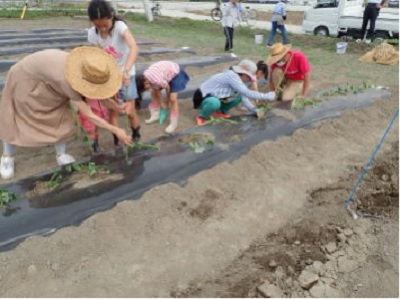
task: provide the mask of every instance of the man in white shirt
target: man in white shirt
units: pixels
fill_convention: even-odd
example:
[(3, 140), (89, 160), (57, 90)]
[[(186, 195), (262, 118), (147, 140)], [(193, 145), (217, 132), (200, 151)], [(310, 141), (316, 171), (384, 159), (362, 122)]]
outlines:
[(223, 9), (223, 17), (221, 22), (223, 27), (224, 27), (224, 33), (226, 38), (225, 47), (225, 51), (228, 52), (232, 52), (233, 50), (233, 42), (234, 28), (238, 24), (239, 20), (239, 9), (238, 5), (237, 0), (230, 0), (230, 1)]

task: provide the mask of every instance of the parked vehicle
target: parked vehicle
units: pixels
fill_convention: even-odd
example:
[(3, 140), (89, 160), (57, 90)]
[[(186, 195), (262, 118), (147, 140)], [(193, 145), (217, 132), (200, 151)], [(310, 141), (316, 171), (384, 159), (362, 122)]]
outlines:
[[(356, 39), (361, 38), (361, 29), (363, 18), (364, 5), (362, 0), (319, 0), (313, 8), (305, 12), (302, 26), (303, 32), (321, 36), (345, 36)], [(395, 8), (385, 8), (381, 9), (380, 13), (376, 22), (374, 34), (372, 40), (376, 42), (386, 39), (398, 38), (399, 30), (399, 10)]]

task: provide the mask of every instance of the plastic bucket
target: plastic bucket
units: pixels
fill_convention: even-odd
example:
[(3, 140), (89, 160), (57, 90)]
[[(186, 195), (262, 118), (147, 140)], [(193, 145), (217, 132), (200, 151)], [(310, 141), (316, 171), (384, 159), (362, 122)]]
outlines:
[(345, 54), (346, 52), (347, 47), (347, 43), (345, 42), (338, 42), (336, 45), (337, 54)]
[(258, 44), (263, 44), (263, 41), (264, 35), (255, 35), (255, 43)]

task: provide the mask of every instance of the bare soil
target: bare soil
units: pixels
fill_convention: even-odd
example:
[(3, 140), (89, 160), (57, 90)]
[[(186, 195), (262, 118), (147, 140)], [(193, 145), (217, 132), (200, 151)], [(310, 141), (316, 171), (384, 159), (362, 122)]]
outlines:
[[(161, 185), (148, 191), (137, 201), (125, 201), (108, 211), (95, 214), (80, 225), (63, 228), (49, 236), (29, 238), (11, 251), (0, 253), (0, 297), (361, 297), (399, 297), (398, 218), (399, 131), (397, 121), (385, 141), (372, 168), (365, 178), (354, 198), (358, 211), (375, 216), (353, 219), (343, 207), (344, 203), (398, 105), (398, 84), (389, 86), (393, 94), (390, 99), (378, 101), (370, 108), (348, 111), (338, 118), (325, 120), (312, 129), (299, 129), (293, 135), (262, 143), (250, 149), (246, 155), (231, 163), (223, 163), (189, 178), (184, 185), (171, 184)], [(17, 149), (17, 180), (56, 167), (53, 147), (37, 149)], [(313, 93), (348, 82), (345, 72), (340, 72), (322, 63), (313, 65)], [(182, 100), (179, 130), (193, 127), (196, 113), (190, 100)], [(145, 109), (141, 110), (143, 142), (164, 135), (164, 126), (143, 124), (149, 112)], [(43, 27), (48, 26), (48, 21), (26, 21), (0, 20), (0, 26), (5, 29)], [(200, 68), (188, 68), (190, 75), (194, 77), (218, 72), (231, 64), (226, 64)], [(83, 142), (77, 141), (69, 145), (70, 152), (78, 159), (88, 156), (90, 152)], [(86, 27), (88, 22), (70, 19), (59, 19), (56, 27)], [(105, 150), (112, 149), (111, 134), (103, 132), (100, 141)], [(376, 83), (383, 84), (389, 81), (383, 73)]]

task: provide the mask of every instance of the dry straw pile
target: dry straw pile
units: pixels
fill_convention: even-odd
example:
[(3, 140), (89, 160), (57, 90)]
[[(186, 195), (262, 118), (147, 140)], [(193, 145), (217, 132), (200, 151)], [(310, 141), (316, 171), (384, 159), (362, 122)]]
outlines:
[(393, 65), (398, 64), (399, 59), (399, 55), (398, 51), (396, 51), (395, 47), (387, 43), (382, 43), (375, 47), (360, 58), (359, 61), (366, 62), (372, 62), (380, 64), (389, 65)]

